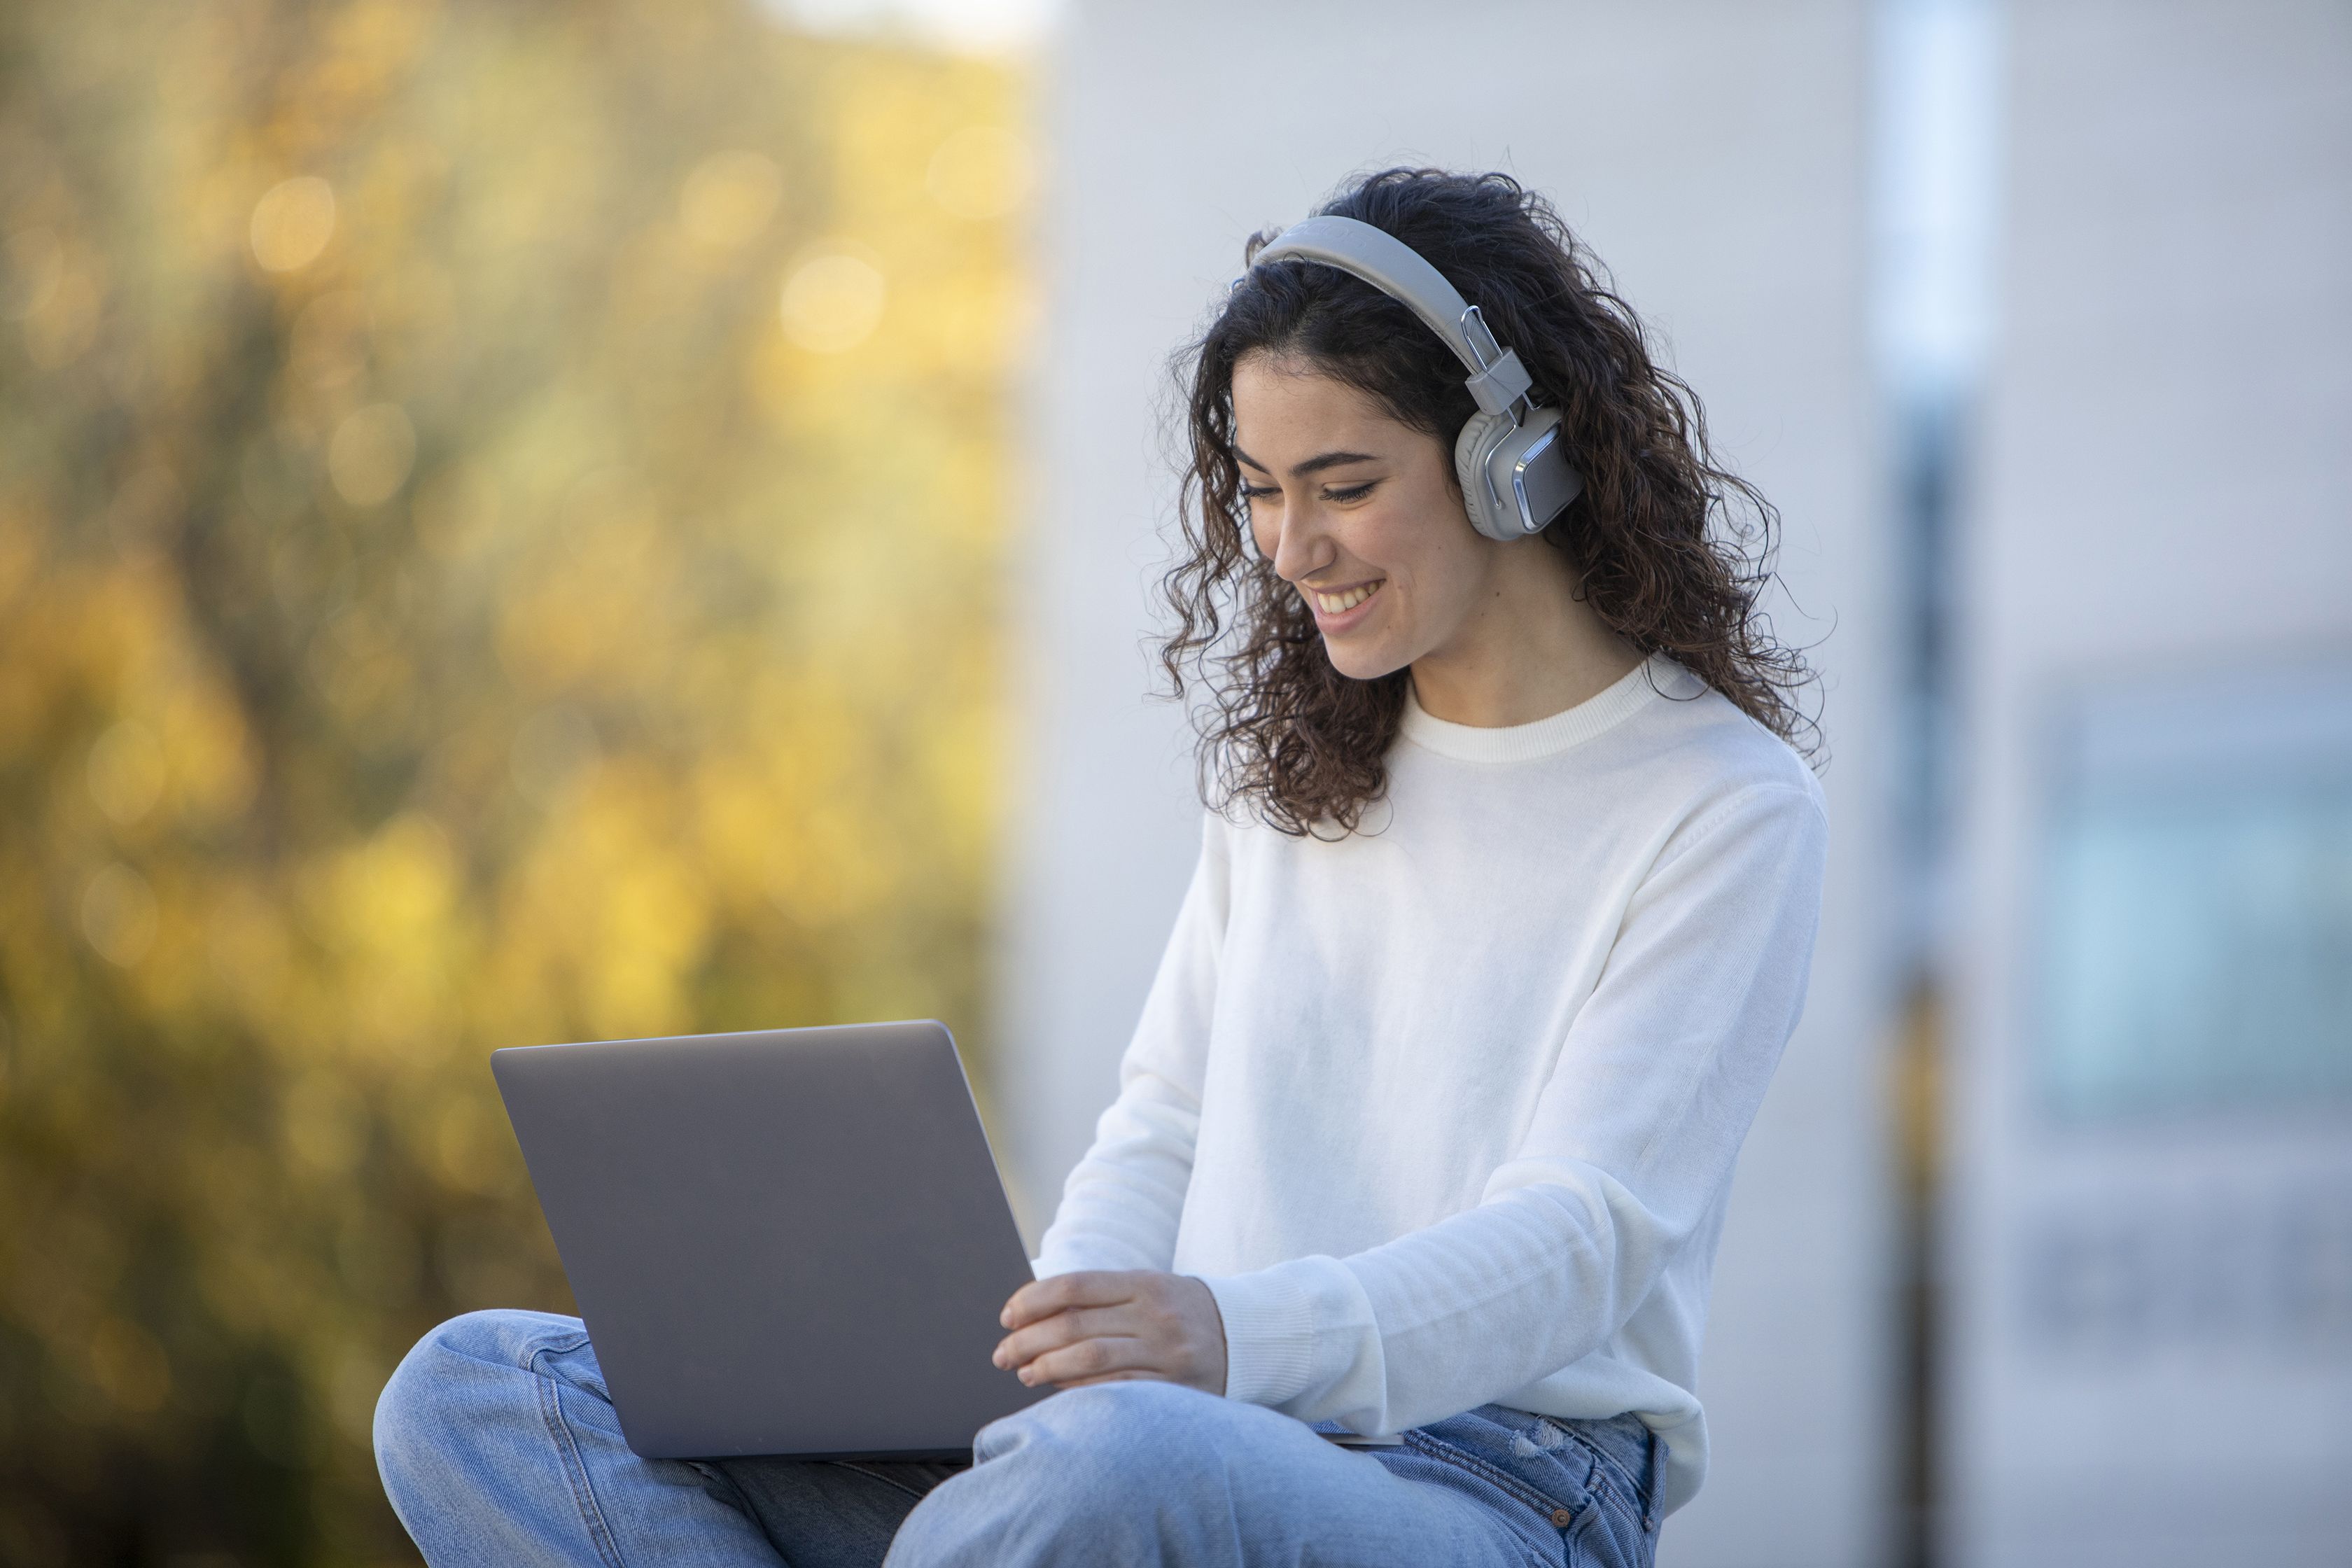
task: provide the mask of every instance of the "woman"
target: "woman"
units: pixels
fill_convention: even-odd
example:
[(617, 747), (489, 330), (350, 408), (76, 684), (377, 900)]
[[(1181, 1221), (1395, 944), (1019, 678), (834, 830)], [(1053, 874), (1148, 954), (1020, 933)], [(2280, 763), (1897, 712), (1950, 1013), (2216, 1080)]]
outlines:
[[(1649, 1563), (1660, 1519), (1696, 1491), (1707, 1449), (1694, 1380), (1709, 1274), (1735, 1157), (1802, 1002), (1827, 831), (1790, 694), (1805, 674), (1756, 614), (1771, 513), (1708, 457), (1698, 409), (1546, 204), (1507, 178), (1396, 170), (1365, 178), (1323, 209), (1373, 260), (1332, 262), (1293, 233), (1239, 279), (1192, 356), (1186, 554), (1166, 582), (1177, 625), (1164, 655), (1178, 690), (1201, 689), (1208, 815), (1198, 868), (1093, 1147), (1070, 1178), (1032, 1283), (1008, 1302), (997, 1363), (1066, 1391), (980, 1433), (972, 1468), (642, 1462), (625, 1451), (578, 1322), (532, 1314), (472, 1314), (436, 1331), (403, 1363), (378, 1413), (379, 1459), (395, 1505), (433, 1563)], [(1402, 241), (1475, 306), (1449, 326), (1392, 242)]]

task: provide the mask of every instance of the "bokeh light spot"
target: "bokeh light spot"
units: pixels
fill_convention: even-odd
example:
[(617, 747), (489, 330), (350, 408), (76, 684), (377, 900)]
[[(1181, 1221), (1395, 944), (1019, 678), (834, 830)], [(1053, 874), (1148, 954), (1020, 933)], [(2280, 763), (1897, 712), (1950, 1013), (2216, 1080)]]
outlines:
[(163, 1407), (172, 1394), (171, 1363), (160, 1344), (140, 1326), (121, 1318), (110, 1317), (100, 1321), (92, 1334), (89, 1363), (95, 1382), (118, 1406), (137, 1413), (151, 1413)]
[(24, 321), (43, 310), (54, 296), (66, 272), (63, 247), (53, 231), (45, 227), (21, 229), (10, 235), (5, 243), (6, 275), (0, 286), (0, 315)]
[(128, 826), (144, 817), (161, 797), (165, 779), (165, 762), (162, 748), (150, 728), (133, 720), (125, 720), (109, 728), (92, 746), (86, 769), (89, 788), (97, 805), (116, 824)]
[(383, 403), (362, 407), (344, 418), (335, 431), (329, 450), (329, 475), (339, 495), (354, 506), (374, 506), (392, 497), (407, 479), (415, 457), (415, 433), (407, 414), (398, 404)]
[(759, 153), (740, 150), (719, 153), (705, 160), (692, 171), (682, 187), (679, 206), (680, 223), (691, 238), (715, 247), (730, 248), (751, 240), (767, 226), (778, 208), (782, 190), (782, 174), (772, 160)]
[(37, 368), (53, 371), (74, 362), (90, 346), (95, 338), (105, 301), (99, 285), (87, 271), (68, 270), (43, 294), (40, 304), (25, 317), (25, 346), (27, 356)]
[(1035, 184), (1037, 162), (1030, 143), (1022, 136), (1002, 127), (977, 125), (963, 128), (949, 135), (935, 152), (928, 169), (925, 185), (936, 203), (953, 216), (977, 221), (1006, 216), (1025, 205)]
[(91, 946), (108, 962), (125, 968), (138, 963), (152, 947), (159, 923), (158, 902), (146, 879), (131, 868), (117, 863), (100, 871), (86, 887), (81, 910), (83, 931)]
[(882, 273), (869, 262), (837, 249), (814, 256), (793, 272), (782, 289), (782, 314), (784, 329), (793, 342), (813, 352), (833, 353), (846, 352), (866, 341), (878, 326), (887, 290)]
[(281, 273), (298, 270), (317, 258), (333, 235), (336, 219), (336, 204), (331, 185), (322, 178), (306, 175), (290, 178), (270, 188), (256, 204), (249, 228), (250, 242), (257, 262), (267, 270)]

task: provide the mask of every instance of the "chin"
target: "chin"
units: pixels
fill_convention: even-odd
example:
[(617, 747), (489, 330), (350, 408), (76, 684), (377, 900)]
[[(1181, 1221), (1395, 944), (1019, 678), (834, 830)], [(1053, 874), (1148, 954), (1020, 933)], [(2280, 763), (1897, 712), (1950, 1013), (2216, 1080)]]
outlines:
[(1327, 637), (1324, 640), (1327, 655), (1335, 669), (1343, 676), (1357, 680), (1373, 680), (1395, 672), (1410, 663), (1410, 658), (1396, 655), (1384, 647), (1370, 647), (1357, 645), (1352, 638), (1337, 642)]

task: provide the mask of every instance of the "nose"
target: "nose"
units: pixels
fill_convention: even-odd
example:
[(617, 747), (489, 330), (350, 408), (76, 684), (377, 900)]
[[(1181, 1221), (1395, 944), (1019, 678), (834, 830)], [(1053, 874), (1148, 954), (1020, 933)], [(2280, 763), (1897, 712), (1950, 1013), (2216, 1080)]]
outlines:
[(1288, 499), (1282, 510), (1273, 563), (1278, 576), (1296, 584), (1330, 563), (1337, 553), (1322, 527), (1318, 509), (1310, 498)]

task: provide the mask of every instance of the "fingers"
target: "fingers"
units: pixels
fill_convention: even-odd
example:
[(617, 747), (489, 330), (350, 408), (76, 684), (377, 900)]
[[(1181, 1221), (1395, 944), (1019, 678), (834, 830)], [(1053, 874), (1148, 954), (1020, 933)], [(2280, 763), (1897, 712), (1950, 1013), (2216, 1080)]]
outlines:
[(1159, 1278), (1147, 1272), (1095, 1270), (1059, 1275), (1024, 1285), (1008, 1300), (1000, 1317), (1002, 1325), (1012, 1331), (1077, 1308), (1109, 1306), (1134, 1300), (1140, 1282)]
[(1024, 1384), (1071, 1386), (1129, 1377), (1160, 1378), (1222, 1394), (1225, 1378), (1223, 1327), (1213, 1298), (1200, 1280), (1155, 1271), (1086, 1271), (1035, 1281), (1013, 1294), (1000, 1317), (1010, 1331), (992, 1355), (995, 1365), (1015, 1371)]
[(991, 1358), (998, 1367), (1019, 1369), (1041, 1355), (1091, 1338), (1137, 1338), (1139, 1325), (1132, 1321), (1132, 1314), (1118, 1306), (1107, 1308), (1078, 1308), (1032, 1322), (1003, 1338)]
[(1160, 1373), (1133, 1370), (1123, 1370), (1097, 1376), (1070, 1379), (1055, 1384), (1056, 1388), (1066, 1389), (1127, 1381), (1175, 1381)]
[(1021, 1382), (1032, 1387), (1046, 1384), (1066, 1386), (1129, 1378), (1165, 1378), (1167, 1371), (1156, 1364), (1155, 1348), (1136, 1338), (1118, 1336), (1083, 1339), (1036, 1356), (1017, 1369)]

